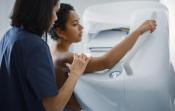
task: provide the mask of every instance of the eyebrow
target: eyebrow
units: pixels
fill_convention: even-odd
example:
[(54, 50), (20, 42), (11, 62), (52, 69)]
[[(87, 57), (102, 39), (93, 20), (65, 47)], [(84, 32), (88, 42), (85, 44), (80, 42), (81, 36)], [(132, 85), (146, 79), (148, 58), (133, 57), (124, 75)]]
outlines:
[(76, 19), (74, 19), (73, 22), (79, 22), (80, 20), (80, 18)]

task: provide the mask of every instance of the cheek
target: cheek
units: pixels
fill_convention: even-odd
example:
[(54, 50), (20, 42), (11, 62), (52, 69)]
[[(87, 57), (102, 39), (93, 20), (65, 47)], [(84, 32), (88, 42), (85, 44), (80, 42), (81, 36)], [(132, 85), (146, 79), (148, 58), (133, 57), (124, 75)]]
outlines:
[(77, 36), (78, 34), (78, 30), (77, 32), (76, 28), (70, 28), (69, 31), (69, 35), (72, 36)]
[(75, 30), (74, 31), (72, 30), (69, 34), (70, 40), (73, 42), (79, 42), (80, 41), (80, 37), (78, 32)]
[(57, 20), (57, 16), (55, 11), (52, 16), (52, 23), (53, 23)]

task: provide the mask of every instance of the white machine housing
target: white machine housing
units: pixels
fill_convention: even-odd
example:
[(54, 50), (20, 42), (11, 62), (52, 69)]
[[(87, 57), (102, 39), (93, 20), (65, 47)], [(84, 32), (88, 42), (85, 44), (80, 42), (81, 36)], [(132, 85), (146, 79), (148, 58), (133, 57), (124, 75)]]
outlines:
[(156, 30), (152, 33), (147, 32), (140, 37), (136, 43), (130, 51), (126, 55), (123, 59), (112, 68), (106, 71), (90, 73), (82, 76), (75, 88), (75, 92), (79, 101), (81, 104), (84, 111), (175, 111), (174, 101), (175, 93), (175, 74), (169, 59), (169, 45), (168, 12), (166, 7), (159, 2), (147, 1), (126, 1), (124, 2), (118, 2), (106, 4), (98, 5), (90, 7), (85, 11), (83, 20), (84, 23), (85, 35), (87, 43), (86, 46), (89, 53), (94, 56), (99, 56), (107, 51), (119, 42), (126, 37), (142, 23), (146, 20), (151, 19), (155, 19), (158, 25)]

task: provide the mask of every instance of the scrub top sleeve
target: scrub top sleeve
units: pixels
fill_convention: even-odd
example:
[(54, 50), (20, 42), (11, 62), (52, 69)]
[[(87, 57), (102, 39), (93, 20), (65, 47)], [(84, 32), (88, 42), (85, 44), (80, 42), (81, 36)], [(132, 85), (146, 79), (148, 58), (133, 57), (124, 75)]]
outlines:
[(52, 60), (51, 57), (50, 52), (47, 45), (45, 44), (39, 44), (29, 50), (29, 51), (26, 58), (27, 69), (27, 79), (31, 88), (33, 91), (35, 95), (38, 99), (38, 100), (43, 100), (43, 98), (50, 96), (56, 96), (58, 92), (58, 90), (55, 77), (55, 73)]

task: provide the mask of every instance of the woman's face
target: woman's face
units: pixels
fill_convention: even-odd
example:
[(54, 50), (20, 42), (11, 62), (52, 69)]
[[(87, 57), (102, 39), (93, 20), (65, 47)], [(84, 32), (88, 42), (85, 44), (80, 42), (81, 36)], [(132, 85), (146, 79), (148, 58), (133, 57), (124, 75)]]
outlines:
[(71, 11), (70, 11), (68, 15), (68, 19), (66, 24), (66, 28), (67, 29), (63, 30), (63, 37), (64, 35), (63, 39), (72, 43), (73, 43), (81, 41), (82, 34), (82, 30), (83, 28), (80, 24), (80, 20), (78, 14), (73, 10)]

